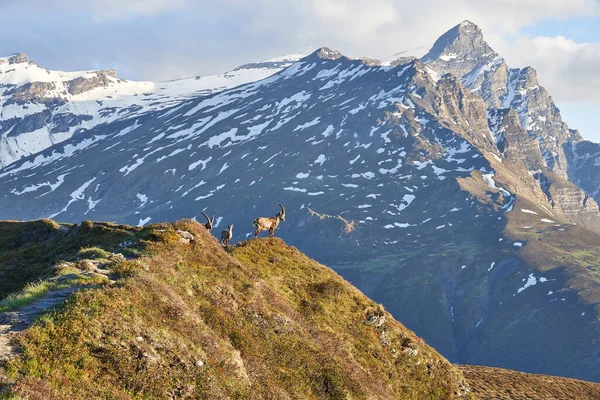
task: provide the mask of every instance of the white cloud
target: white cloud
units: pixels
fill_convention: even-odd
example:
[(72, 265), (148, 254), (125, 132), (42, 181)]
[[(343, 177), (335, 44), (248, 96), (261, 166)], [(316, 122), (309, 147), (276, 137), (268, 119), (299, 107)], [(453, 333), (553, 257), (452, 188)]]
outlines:
[(168, 9), (181, 7), (185, 5), (186, 0), (96, 0), (88, 0), (87, 5), (93, 8), (94, 16), (94, 21), (99, 22), (106, 20), (120, 20), (132, 18), (139, 15), (146, 16), (155, 15)]
[[(457, 0), (453, 2), (438, 0), (250, 0), (94, 0), (83, 2), (72, 0), (0, 0), (0, 13), (5, 16), (5, 34), (0, 40), (0, 54), (23, 51), (43, 65), (52, 68), (71, 69), (75, 68), (116, 67), (121, 76), (133, 79), (160, 80), (204, 74), (223, 72), (245, 62), (266, 59), (288, 53), (308, 53), (322, 46), (332, 47), (347, 55), (386, 58), (401, 51), (421, 47), (414, 55), (423, 55), (441, 34), (462, 20), (470, 19), (481, 27), (488, 42), (515, 67), (531, 65), (538, 69), (541, 81), (555, 98), (600, 97), (595, 73), (598, 69), (598, 45), (575, 43), (564, 38), (531, 38), (518, 36), (520, 29), (545, 19), (600, 15), (600, 3), (594, 0)], [(51, 47), (42, 38), (52, 38)]]
[(600, 44), (584, 43), (577, 43), (562, 36), (552, 37), (532, 37), (522, 36), (510, 41), (498, 41), (495, 45), (497, 51), (504, 56), (511, 67), (533, 66), (538, 72), (538, 77), (541, 85), (545, 87), (554, 98), (561, 101), (572, 102), (594, 100), (600, 100)]
[[(35, 17), (36, 14), (43, 15), (52, 12), (73, 13), (78, 14), (82, 12), (87, 13), (91, 13), (94, 21), (98, 22), (118, 20), (122, 21), (139, 16), (152, 16), (170, 9), (180, 8), (188, 4), (187, 0), (87, 0), (83, 1), (77, 0), (5, 0), (0, 2), (0, 14), (18, 11), (28, 11), (31, 17)], [(81, 14), (77, 16), (81, 19)]]
[(460, 0), (456, 1), (424, 0), (417, 1), (377, 0), (366, 2), (362, 0), (278, 0), (230, 0), (225, 2), (228, 8), (242, 6), (247, 11), (240, 25), (245, 32), (270, 32), (275, 35), (283, 35), (280, 39), (292, 46), (309, 46), (314, 48), (323, 45), (337, 48), (344, 53), (355, 56), (384, 57), (401, 50), (421, 46), (429, 47), (444, 31), (466, 19), (476, 22), (488, 35), (516, 34), (522, 28), (548, 18), (565, 18), (579, 16), (600, 15), (600, 3), (594, 0), (491, 0)]

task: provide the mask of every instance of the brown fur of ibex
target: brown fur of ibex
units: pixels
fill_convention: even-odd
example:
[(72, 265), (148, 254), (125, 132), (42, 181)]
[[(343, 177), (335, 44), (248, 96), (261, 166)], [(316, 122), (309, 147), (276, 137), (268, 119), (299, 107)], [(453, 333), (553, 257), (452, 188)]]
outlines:
[(230, 225), (229, 225), (227, 230), (222, 231), (221, 243), (227, 247), (229, 247), (231, 238), (232, 238), (232, 234), (233, 224), (232, 224)]
[(204, 225), (205, 228), (210, 231), (213, 229), (214, 224), (214, 220), (215, 218), (213, 213), (212, 220), (203, 212), (202, 211), (202, 215), (206, 218), (207, 222)]
[(273, 217), (266, 218), (264, 217), (258, 218), (253, 221), (253, 225), (257, 226), (256, 227), (255, 235), (255, 239), (261, 231), (265, 230), (269, 230), (269, 236), (273, 238), (275, 229), (276, 229), (281, 221), (285, 221), (285, 208), (280, 203), (281, 211)]

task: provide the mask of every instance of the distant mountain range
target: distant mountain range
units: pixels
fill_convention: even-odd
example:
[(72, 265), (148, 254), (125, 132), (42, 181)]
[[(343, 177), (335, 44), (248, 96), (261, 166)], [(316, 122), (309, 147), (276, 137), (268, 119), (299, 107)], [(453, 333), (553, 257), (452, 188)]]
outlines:
[(534, 68), (512, 69), (490, 48), (476, 24), (466, 21), (444, 34), (423, 59), (403, 58), (385, 64), (373, 59), (352, 59), (324, 47), (267, 78), (216, 93), (186, 97), (174, 105), (113, 120), (78, 133), (59, 144), (0, 169), (0, 218), (10, 219), (52, 218), (63, 221), (108, 220), (138, 225), (215, 213), (217, 229), (233, 222), (234, 243), (253, 236), (252, 219), (275, 214), (283, 203), (288, 216), (275, 233), (316, 259), (330, 265), (452, 361), (600, 381), (600, 215), (597, 202), (599, 182), (594, 174), (598, 145), (582, 141), (580, 135), (565, 124), (547, 91), (538, 84)]
[(79, 131), (117, 120), (141, 115), (173, 106), (186, 99), (206, 95), (265, 78), (289, 66), (304, 56), (298, 54), (286, 56), (262, 62), (246, 64), (222, 75), (202, 76), (165, 82), (136, 82), (118, 78), (115, 70), (103, 71), (66, 72), (47, 70), (31, 61), (22, 53), (0, 59), (0, 168), (20, 159), (39, 152), (71, 137)]

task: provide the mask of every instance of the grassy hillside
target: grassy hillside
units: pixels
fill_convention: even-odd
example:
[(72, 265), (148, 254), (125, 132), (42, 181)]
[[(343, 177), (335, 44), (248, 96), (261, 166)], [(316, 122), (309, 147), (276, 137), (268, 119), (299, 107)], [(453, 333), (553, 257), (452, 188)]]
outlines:
[(85, 222), (77, 226), (65, 224), (60, 225), (50, 220), (24, 222), (8, 221), (0, 222), (0, 300), (4, 299), (8, 294), (22, 290), (29, 283), (52, 276), (54, 272), (54, 266), (61, 261), (74, 261), (86, 255), (79, 254), (82, 249), (100, 246), (103, 250), (108, 249), (118, 249), (119, 244), (140, 229), (110, 224)]
[(494, 368), (474, 366), (460, 366), (461, 370), (467, 378), (475, 396), (482, 399), (515, 400), (519, 399), (528, 400), (585, 399), (600, 399), (600, 385), (579, 380), (542, 375), (527, 374), (509, 370)]
[[(328, 268), (317, 263), (278, 239), (262, 239), (243, 243), (226, 252), (201, 225), (191, 221), (181, 221), (170, 225), (155, 225), (139, 230), (113, 226), (103, 226), (108, 241), (103, 248), (141, 255), (139, 259), (107, 263), (107, 267), (120, 276), (116, 283), (82, 291), (74, 295), (59, 312), (49, 314), (16, 338), (23, 354), (6, 364), (5, 397), (18, 396), (34, 399), (145, 398), (169, 398), (252, 399), (269, 398), (328, 399), (396, 398), (403, 399), (447, 399), (462, 393), (465, 384), (461, 372), (374, 303)], [(84, 247), (92, 243), (78, 241), (86, 232), (70, 228), (73, 242)], [(185, 243), (177, 230), (190, 232), (196, 237), (194, 244)], [(39, 270), (50, 271), (48, 261), (40, 262)], [(80, 257), (87, 255), (75, 252), (69, 256)], [(117, 244), (126, 240), (128, 249)], [(49, 237), (60, 234), (54, 228)]]

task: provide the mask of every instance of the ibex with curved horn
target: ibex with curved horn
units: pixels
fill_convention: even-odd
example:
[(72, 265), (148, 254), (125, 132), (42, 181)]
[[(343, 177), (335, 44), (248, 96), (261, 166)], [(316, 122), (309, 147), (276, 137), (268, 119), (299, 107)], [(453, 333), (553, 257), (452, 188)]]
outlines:
[(214, 224), (214, 220), (215, 218), (213, 213), (212, 220), (203, 212), (202, 211), (202, 215), (206, 218), (207, 222), (204, 225), (205, 228), (209, 231), (211, 231), (213, 228)]
[(281, 211), (273, 217), (267, 218), (258, 218), (253, 221), (253, 225), (257, 226), (256, 227), (255, 235), (255, 239), (262, 230), (268, 230), (270, 235), (268, 236), (273, 237), (275, 229), (276, 229), (281, 221), (285, 221), (285, 209), (283, 205), (279, 204)]

